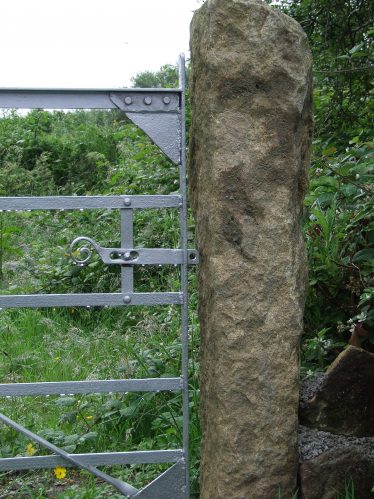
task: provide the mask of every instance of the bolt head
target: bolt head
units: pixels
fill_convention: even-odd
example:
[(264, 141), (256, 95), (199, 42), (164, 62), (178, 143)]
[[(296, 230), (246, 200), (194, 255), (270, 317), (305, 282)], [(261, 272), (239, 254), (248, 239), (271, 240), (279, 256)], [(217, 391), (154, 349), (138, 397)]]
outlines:
[(124, 100), (125, 104), (129, 105), (132, 104), (133, 101), (131, 97), (127, 96)]
[(128, 251), (124, 253), (124, 257), (123, 255), (124, 260), (130, 260), (131, 256), (130, 251), (129, 253)]
[(131, 297), (129, 295), (125, 295), (127, 296), (124, 296), (123, 300), (125, 304), (127, 304), (131, 303)]
[(150, 105), (152, 102), (152, 98), (148, 96), (149, 97), (145, 97), (144, 99), (144, 103), (147, 105)]
[(163, 99), (164, 104), (170, 104), (171, 99), (169, 98), (171, 97), (165, 96)]
[(130, 206), (131, 204), (131, 199), (127, 197), (125, 197), (123, 202), (125, 206)]

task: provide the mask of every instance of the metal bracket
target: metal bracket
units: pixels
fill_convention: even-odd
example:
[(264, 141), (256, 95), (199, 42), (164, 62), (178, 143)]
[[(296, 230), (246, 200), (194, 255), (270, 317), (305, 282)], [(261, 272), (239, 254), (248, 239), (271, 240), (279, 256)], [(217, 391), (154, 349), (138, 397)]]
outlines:
[(138, 94), (134, 93), (131, 97), (115, 93), (110, 93), (110, 100), (120, 109), (124, 112), (129, 119), (146, 133), (157, 146), (176, 164), (180, 164), (181, 160), (180, 142), (181, 138), (181, 126), (180, 99), (179, 94), (167, 93), (154, 93), (150, 92), (149, 94)]
[[(97, 252), (104, 264), (110, 265), (114, 264), (125, 265), (164, 265), (166, 264), (179, 265), (184, 263), (185, 250), (179, 249), (167, 249), (127, 248), (106, 248), (99, 245), (92, 239), (84, 236), (82, 236), (73, 240), (70, 246), (69, 252), (71, 257), (74, 262), (82, 266), (89, 262), (92, 256), (92, 249), (86, 245), (84, 246), (79, 246), (79, 243), (84, 242), (89, 244)], [(196, 265), (199, 261), (199, 256), (197, 250), (191, 249), (187, 251), (187, 263), (190, 265)]]
[(180, 462), (175, 464), (159, 476), (147, 486), (130, 497), (132, 498), (151, 499), (181, 499), (185, 498), (185, 463), (181, 460)]

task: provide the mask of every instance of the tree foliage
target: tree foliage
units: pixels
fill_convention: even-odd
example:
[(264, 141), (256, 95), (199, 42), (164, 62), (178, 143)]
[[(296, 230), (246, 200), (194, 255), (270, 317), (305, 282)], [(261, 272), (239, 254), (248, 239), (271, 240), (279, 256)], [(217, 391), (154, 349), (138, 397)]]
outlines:
[(299, 22), (308, 36), (313, 56), (313, 69), (315, 89), (314, 95), (316, 128), (315, 136), (343, 147), (353, 137), (359, 135), (363, 141), (371, 138), (371, 124), (373, 109), (372, 89), (374, 64), (373, 55), (374, 15), (374, 3), (367, 0), (285, 0), (281, 4), (284, 11)]
[(131, 79), (133, 87), (140, 88), (178, 88), (178, 68), (174, 65), (164, 65), (159, 70), (155, 72), (151, 71), (143, 71), (138, 73), (133, 77)]
[(363, 0), (284, 0), (278, 7), (298, 21), (307, 33), (313, 56), (314, 98), (315, 127), (309, 191), (306, 200), (304, 228), (309, 260), (309, 286), (305, 317), (305, 336), (303, 346), (304, 370), (323, 369), (345, 346), (351, 337), (363, 332), (360, 338), (360, 345), (373, 351), (370, 341), (374, 342), (374, 225), (373, 212), (374, 182), (372, 121), (373, 111), (373, 25), (374, 3)]

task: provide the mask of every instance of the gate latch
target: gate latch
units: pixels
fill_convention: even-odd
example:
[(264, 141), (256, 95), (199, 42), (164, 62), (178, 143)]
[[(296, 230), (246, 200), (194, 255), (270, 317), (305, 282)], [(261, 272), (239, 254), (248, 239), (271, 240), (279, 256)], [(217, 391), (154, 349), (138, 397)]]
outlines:
[[(186, 263), (190, 265), (195, 265), (199, 263), (199, 258), (198, 251), (194, 249), (189, 249), (186, 251), (182, 249), (172, 249), (124, 248), (108, 248), (102, 247), (92, 239), (84, 236), (82, 236), (73, 240), (70, 246), (70, 255), (73, 261), (78, 265), (83, 266), (88, 263), (92, 256), (92, 249), (94, 249), (100, 257), (104, 264), (135, 265), (153, 265), (173, 264), (176, 265)], [(87, 243), (82, 247), (81, 242)]]

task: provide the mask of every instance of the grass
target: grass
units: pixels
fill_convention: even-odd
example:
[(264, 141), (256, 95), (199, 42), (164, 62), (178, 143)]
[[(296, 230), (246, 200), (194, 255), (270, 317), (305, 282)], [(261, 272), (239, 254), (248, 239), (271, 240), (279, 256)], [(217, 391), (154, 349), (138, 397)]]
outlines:
[(18, 499), (26, 499), (30, 498), (41, 499), (46, 499), (52, 497), (56, 499), (78, 498), (81, 499), (95, 499), (108, 498), (119, 499), (124, 497), (114, 492), (111, 486), (96, 482), (91, 476), (82, 472), (76, 472), (73, 470), (69, 470), (67, 479), (62, 480), (58, 480), (53, 477), (53, 473), (49, 472), (39, 472), (36, 476), (36, 472), (26, 472), (20, 473), (10, 481), (6, 480), (10, 477), (6, 475), (0, 481), (0, 499), (5, 499), (9, 498)]
[[(4, 383), (122, 378), (169, 377), (179, 376), (181, 371), (180, 312), (177, 306), (131, 307), (123, 308), (67, 308), (0, 311), (0, 380)], [(116, 115), (108, 113), (71, 113), (63, 114), (36, 112), (22, 118), (13, 115), (0, 120), (1, 142), (7, 145), (0, 175), (1, 195), (112, 194), (170, 194), (178, 189), (179, 170), (135, 127)], [(94, 395), (7, 398), (2, 401), (1, 412), (69, 452), (125, 451), (181, 448), (182, 405), (181, 394), (161, 392)], [(72, 264), (68, 251), (71, 241), (80, 235), (90, 237), (105, 247), (120, 247), (120, 223), (119, 210), (0, 212), (0, 294), (118, 292), (120, 285), (120, 269), (116, 266), (104, 266), (96, 254), (85, 268)], [(112, 489), (82, 472), (68, 470), (66, 478), (56, 481), (52, 470), (0, 474), (0, 497), (116, 497)], [(179, 248), (179, 211), (175, 209), (136, 210), (134, 214), (134, 247)], [(191, 319), (190, 397), (191, 481), (193, 494), (198, 495), (199, 404), (197, 351), (196, 284), (195, 273), (190, 271)], [(135, 269), (135, 291), (176, 291), (180, 289), (179, 267), (145, 266)], [(27, 445), (32, 444), (38, 456), (46, 451), (4, 425), (0, 425), (0, 457), (27, 456)], [(139, 487), (144, 486), (169, 465), (116, 466), (107, 471)]]
[[(179, 306), (156, 307), (36, 309), (3, 310), (0, 314), (0, 380), (6, 383), (180, 376), (181, 359)], [(70, 452), (96, 452), (181, 448), (182, 406), (181, 394), (169, 393), (122, 394), (7, 398), (2, 403), (1, 412)], [(98, 223), (91, 213), (26, 213), (6, 214), (8, 225), (20, 227), (22, 234), (22, 255), (8, 253), (2, 292), (21, 294), (37, 292), (56, 292), (54, 288), (62, 288), (62, 292), (117, 291), (119, 283), (118, 268), (107, 274), (97, 260), (85, 268), (73, 267), (65, 253), (70, 241), (79, 234), (102, 233), (100, 244), (108, 244), (110, 233), (115, 246), (118, 235), (113, 230), (119, 220), (111, 212)], [(68, 470), (67, 478), (56, 480), (52, 470), (0, 474), (0, 497), (73, 497), (77, 498), (116, 497), (112, 489), (82, 472)], [(176, 247), (178, 243), (178, 221), (173, 210), (166, 210), (157, 218), (150, 211), (137, 214), (136, 244), (154, 247)], [(137, 291), (179, 290), (179, 274), (177, 268), (147, 267), (136, 269)], [(200, 440), (198, 416), (197, 344), (193, 344), (190, 362), (192, 419), (191, 424), (193, 490), (197, 490), (198, 447)], [(106, 470), (138, 487), (144, 486), (170, 465), (158, 465), (114, 467)], [(0, 429), (0, 457), (26, 456), (29, 440), (1, 424)], [(195, 273), (190, 272), (192, 332), (197, 329), (196, 308)], [(47, 454), (44, 450), (33, 444), (37, 455)], [(163, 244), (161, 230), (167, 228)], [(102, 271), (104, 275), (102, 282), (96, 278)], [(17, 245), (17, 233), (12, 238)]]
[[(143, 318), (138, 312), (128, 308), (122, 312), (110, 309), (89, 311), (72, 308), (63, 311), (51, 310), (35, 310), (5, 311), (0, 317), (0, 325), (2, 332), (2, 353), (3, 359), (0, 366), (0, 377), (5, 382), (62, 381), (76, 379), (99, 379), (141, 376), (152, 369), (146, 364), (156, 360), (162, 354), (169, 355), (165, 346), (175, 338), (175, 330), (178, 319), (178, 311), (172, 306), (161, 309), (162, 316), (157, 317), (154, 311), (147, 310)], [(141, 353), (147, 350), (152, 359), (143, 359)], [(161, 353), (154, 351), (161, 349)], [(157, 375), (156, 368), (153, 375)]]

